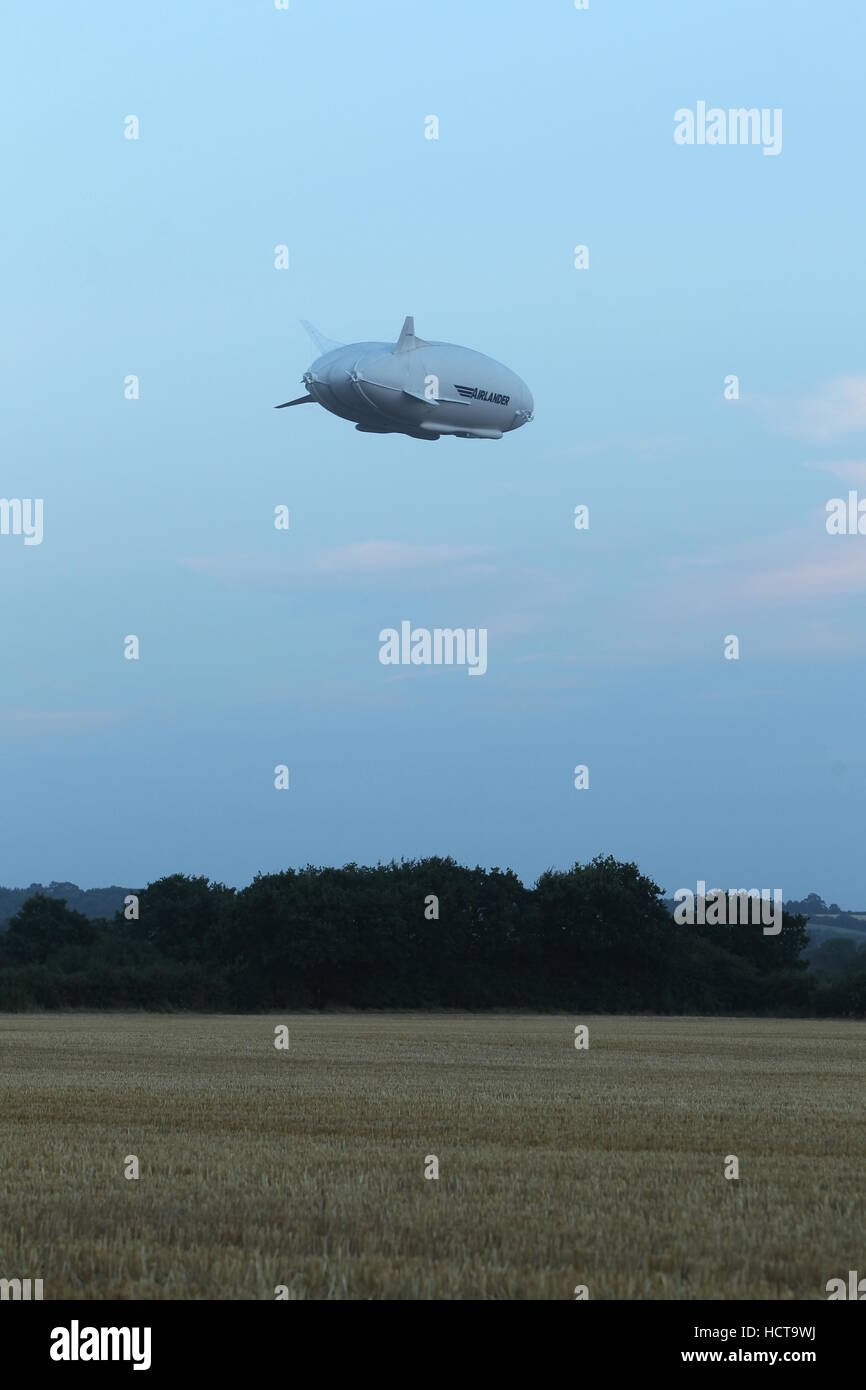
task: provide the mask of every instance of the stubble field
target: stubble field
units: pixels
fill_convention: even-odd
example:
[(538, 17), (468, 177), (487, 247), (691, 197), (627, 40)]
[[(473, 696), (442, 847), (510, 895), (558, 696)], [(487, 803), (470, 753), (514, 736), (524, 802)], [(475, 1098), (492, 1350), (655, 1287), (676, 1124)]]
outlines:
[[(163, 1016), (116, 1015), (0, 1015), (0, 1278), (43, 1278), (45, 1298), (273, 1298), (279, 1285), (293, 1298), (574, 1298), (577, 1285), (587, 1286), (590, 1299), (826, 1298), (826, 1281), (866, 1267), (866, 1022), (432, 1015)], [(574, 1025), (589, 1025), (589, 1050), (574, 1049)], [(275, 1025), (289, 1027), (289, 1050), (274, 1048)], [(739, 1179), (724, 1177), (729, 1154), (739, 1159)], [(439, 1180), (424, 1177), (430, 1155), (438, 1158)], [(123, 1176), (133, 1154), (139, 1160), (139, 1179)]]

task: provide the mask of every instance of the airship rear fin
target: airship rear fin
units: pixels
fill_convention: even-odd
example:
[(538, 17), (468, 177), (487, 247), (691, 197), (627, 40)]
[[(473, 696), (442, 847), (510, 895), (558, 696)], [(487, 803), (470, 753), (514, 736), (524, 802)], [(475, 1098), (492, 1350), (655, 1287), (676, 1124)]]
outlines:
[(340, 347), (345, 346), (342, 343), (328, 338), (322, 334), (307, 320), (301, 320), (302, 325), (321, 355)]

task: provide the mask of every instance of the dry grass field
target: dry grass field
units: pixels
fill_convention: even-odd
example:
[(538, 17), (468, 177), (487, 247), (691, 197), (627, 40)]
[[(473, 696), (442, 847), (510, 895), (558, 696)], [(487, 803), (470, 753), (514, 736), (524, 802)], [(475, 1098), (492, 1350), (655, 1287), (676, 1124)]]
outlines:
[[(276, 1285), (287, 1285), (290, 1298), (573, 1298), (576, 1284), (587, 1284), (590, 1298), (824, 1298), (827, 1279), (866, 1267), (866, 1023), (589, 1017), (590, 1049), (574, 1050), (572, 1017), (380, 1015), (268, 1016), (0, 1015), (0, 1277), (43, 1278), (45, 1298), (273, 1298)], [(290, 1027), (289, 1052), (274, 1050), (274, 1024)], [(725, 1180), (724, 1159), (739, 1156), (740, 1180)], [(439, 1157), (439, 1181), (423, 1177), (427, 1154)], [(125, 1157), (140, 1159), (140, 1179), (124, 1178)]]

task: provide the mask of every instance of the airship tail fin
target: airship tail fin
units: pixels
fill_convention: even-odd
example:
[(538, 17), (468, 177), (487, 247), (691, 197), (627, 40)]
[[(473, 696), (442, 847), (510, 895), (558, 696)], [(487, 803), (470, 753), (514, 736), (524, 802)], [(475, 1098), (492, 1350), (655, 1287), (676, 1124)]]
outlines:
[(406, 316), (402, 329), (394, 349), (395, 354), (409, 351), (414, 349), (419, 344), (420, 340), (416, 338), (414, 327), (414, 316)]
[(330, 339), (320, 333), (308, 320), (301, 320), (302, 325), (321, 355), (340, 347), (345, 345), (338, 341)]

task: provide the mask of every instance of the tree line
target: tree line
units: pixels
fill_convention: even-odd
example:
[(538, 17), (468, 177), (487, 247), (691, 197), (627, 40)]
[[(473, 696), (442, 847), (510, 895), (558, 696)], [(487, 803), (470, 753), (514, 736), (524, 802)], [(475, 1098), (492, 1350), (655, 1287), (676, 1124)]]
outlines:
[(866, 1012), (866, 958), (832, 979), (810, 971), (802, 957), (807, 943), (805, 917), (785, 911), (779, 935), (765, 935), (759, 925), (676, 926), (659, 887), (633, 864), (602, 856), (564, 871), (548, 871), (529, 889), (511, 870), (468, 868), (447, 857), (368, 866), (311, 867), (258, 876), (243, 890), (178, 873), (151, 883), (112, 918), (89, 918), (58, 898), (36, 892), (23, 903), (0, 938), (0, 1010), (63, 1008), (240, 1011), (323, 1008), (508, 1009), (625, 1012), (865, 1016)]

